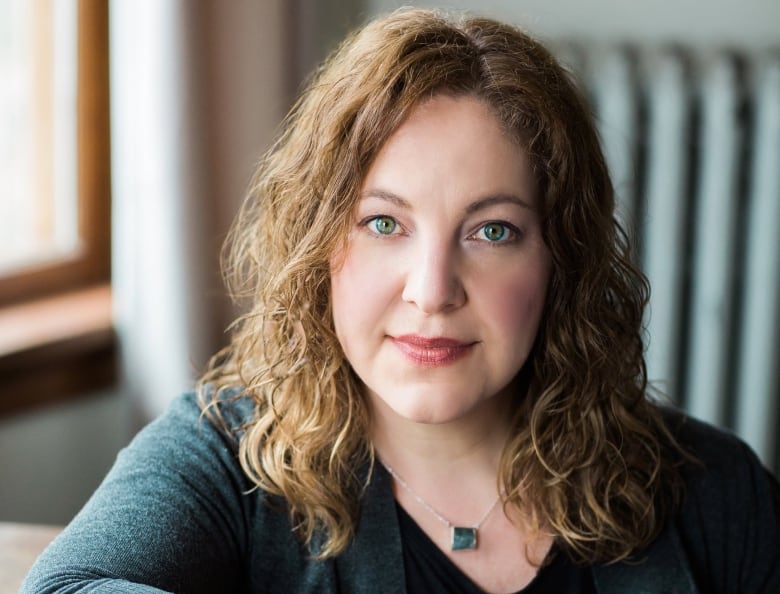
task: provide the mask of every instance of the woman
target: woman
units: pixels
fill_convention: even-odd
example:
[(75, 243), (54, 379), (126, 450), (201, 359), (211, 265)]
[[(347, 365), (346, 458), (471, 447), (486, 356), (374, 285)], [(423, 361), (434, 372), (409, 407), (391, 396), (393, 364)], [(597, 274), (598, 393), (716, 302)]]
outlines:
[(284, 132), (264, 160), (231, 237), (228, 264), (234, 291), (251, 305), (234, 327), (231, 345), (214, 359), (197, 395), (186, 395), (134, 440), (83, 511), (37, 562), (22, 591), (54, 591), (54, 585), (79, 584), (109, 591), (241, 592), (780, 592), (778, 485), (742, 442), (669, 411), (663, 411), (647, 398), (640, 328), (647, 284), (631, 263), (624, 236), (614, 220), (612, 188), (588, 108), (569, 76), (542, 46), (515, 28), (487, 19), (450, 20), (432, 11), (403, 10), (371, 23), (348, 39), (318, 72), (286, 120)]

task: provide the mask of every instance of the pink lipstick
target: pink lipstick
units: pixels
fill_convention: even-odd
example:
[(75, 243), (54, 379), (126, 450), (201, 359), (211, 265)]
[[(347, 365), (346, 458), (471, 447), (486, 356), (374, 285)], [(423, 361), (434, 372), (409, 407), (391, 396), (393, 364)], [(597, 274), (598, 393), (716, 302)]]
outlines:
[(454, 339), (443, 337), (424, 337), (416, 335), (403, 335), (392, 337), (392, 341), (405, 357), (412, 362), (419, 365), (432, 367), (448, 365), (468, 355), (475, 343), (465, 343)]

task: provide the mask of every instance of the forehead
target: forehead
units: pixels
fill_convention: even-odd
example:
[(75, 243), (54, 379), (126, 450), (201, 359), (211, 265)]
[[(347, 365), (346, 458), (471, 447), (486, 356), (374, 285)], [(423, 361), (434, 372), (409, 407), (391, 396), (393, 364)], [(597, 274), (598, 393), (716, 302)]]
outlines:
[(397, 142), (405, 136), (439, 130), (459, 131), (472, 134), (473, 139), (482, 135), (488, 141), (500, 137), (505, 141), (520, 145), (506, 127), (496, 111), (488, 101), (474, 94), (460, 94), (445, 92), (440, 92), (413, 105), (399, 125), (386, 140), (385, 145), (393, 141)]
[(501, 122), (487, 103), (473, 96), (438, 95), (414, 107), (402, 124), (391, 134), (368, 169), (363, 181), (362, 190), (385, 190), (410, 198), (432, 197), (442, 194), (448, 199), (500, 193), (524, 195), (531, 202), (535, 201), (536, 187), (526, 150), (506, 132)]

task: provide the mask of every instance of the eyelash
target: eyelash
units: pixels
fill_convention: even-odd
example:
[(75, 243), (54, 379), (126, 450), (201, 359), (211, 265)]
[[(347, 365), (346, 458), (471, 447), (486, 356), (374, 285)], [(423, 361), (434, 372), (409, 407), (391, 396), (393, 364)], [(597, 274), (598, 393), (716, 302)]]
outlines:
[[(371, 215), (373, 216), (367, 217), (360, 222), (360, 226), (368, 229), (370, 233), (376, 236), (385, 237), (393, 235), (400, 225), (394, 217), (386, 215)], [(381, 220), (387, 220), (392, 222), (393, 226), (392, 230), (388, 233), (383, 233), (376, 229), (375, 224)], [(371, 226), (373, 222), (375, 226)]]
[[(489, 221), (479, 226), (477, 230), (469, 236), (469, 238), (479, 240), (494, 245), (498, 245), (515, 243), (521, 236), (520, 230), (515, 226), (509, 223), (501, 221)], [(502, 228), (503, 233), (497, 240), (491, 240), (484, 236), (484, 232), (488, 227), (496, 225)], [(484, 237), (477, 237), (482, 233)]]
[[(486, 243), (498, 246), (499, 245), (515, 243), (519, 240), (522, 234), (520, 230), (515, 226), (507, 222), (499, 221), (489, 221), (479, 226), (478, 229), (469, 235), (468, 239), (483, 241)], [(361, 220), (359, 225), (368, 229), (371, 234), (378, 237), (388, 237), (397, 234), (396, 232), (400, 225), (394, 217), (387, 215), (372, 215)], [(501, 237), (495, 240), (491, 240), (486, 237), (478, 237), (485, 229), (492, 225), (496, 225), (501, 227), (503, 231)], [(376, 224), (381, 220), (385, 220), (392, 223), (392, 228), (389, 233), (382, 233), (376, 228)]]

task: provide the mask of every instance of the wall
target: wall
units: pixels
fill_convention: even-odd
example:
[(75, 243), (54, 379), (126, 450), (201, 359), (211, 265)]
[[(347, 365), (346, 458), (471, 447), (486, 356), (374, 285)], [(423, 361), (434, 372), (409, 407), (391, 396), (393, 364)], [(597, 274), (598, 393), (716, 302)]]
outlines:
[(0, 420), (0, 521), (6, 521), (61, 524), (69, 520), (97, 486), (111, 464), (118, 450), (129, 440), (131, 431), (127, 409), (127, 400), (121, 392), (117, 391), (86, 395), (79, 401)]
[(641, 1), (599, 0), (497, 0), (421, 1), (401, 2), (393, 0), (369, 0), (368, 5), (371, 13), (385, 12), (402, 5), (467, 9), (474, 12), (511, 20), (524, 26), (537, 35), (549, 38), (582, 38), (606, 41), (667, 41), (705, 46), (722, 44), (756, 48), (777, 45), (779, 41), (780, 3), (775, 0), (714, 0), (704, 3), (697, 0), (649, 0)]
[(114, 289), (117, 329), (122, 346), (122, 363), (131, 396), (147, 419), (159, 415), (179, 392), (190, 388), (193, 380), (203, 371), (209, 358), (227, 342), (225, 331), (232, 317), (221, 281), (218, 255), (229, 225), (247, 189), (254, 165), (270, 142), (284, 112), (286, 82), (286, 9), (283, 0), (261, 2), (237, 0), (230, 3), (142, 0), (112, 3), (112, 124)]

